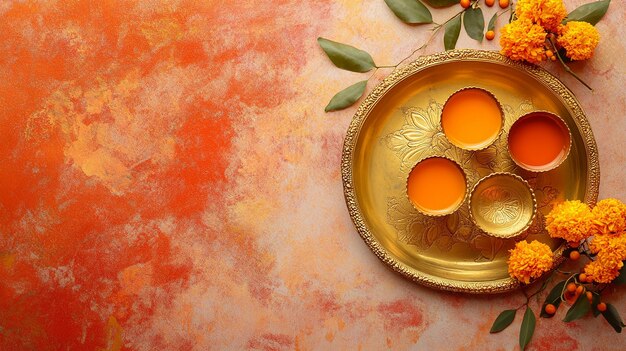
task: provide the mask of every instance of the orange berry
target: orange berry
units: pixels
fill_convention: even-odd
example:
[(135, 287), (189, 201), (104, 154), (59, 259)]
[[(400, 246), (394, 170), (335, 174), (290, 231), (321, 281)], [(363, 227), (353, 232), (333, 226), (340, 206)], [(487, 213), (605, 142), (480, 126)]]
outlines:
[(581, 273), (578, 278), (580, 282), (587, 282), (587, 275), (585, 273)]
[(601, 312), (602, 312), (606, 311), (607, 307), (608, 306), (604, 303), (602, 302), (597, 305), (597, 310)]
[(492, 30), (490, 30), (486, 32), (485, 37), (488, 40), (493, 40), (495, 37), (495, 32)]
[(575, 283), (569, 283), (566, 288), (567, 291), (571, 293), (574, 293), (576, 291), (577, 287)]
[(557, 59), (557, 57), (556, 56), (552, 56), (549, 58), (553, 61), (556, 61)]
[(494, 5), (495, 4), (495, 0), (485, 0), (485, 4), (490, 7)]
[(590, 301), (592, 301), (593, 298), (593, 294), (589, 291), (587, 291), (586, 294), (587, 299)]
[(461, 0), (460, 3), (463, 8), (469, 8), (470, 6), (470, 0)]
[(506, 9), (509, 5), (509, 2), (511, 1), (508, 0), (499, 0), (499, 6), (504, 9), (505, 7)]
[(579, 285), (576, 290), (576, 295), (580, 295), (583, 292), (584, 288), (582, 285)]
[(593, 283), (593, 277), (589, 276), (586, 277), (586, 282), (589, 283)]
[[(550, 50), (546, 50), (546, 56), (550, 57), (554, 56), (554, 53)], [(578, 243), (574, 243), (576, 244), (577, 247), (578, 245)]]
[(552, 315), (556, 312), (556, 307), (552, 304), (547, 304), (544, 309), (547, 314)]
[[(580, 257), (580, 253), (577, 251), (571, 251), (569, 255), (569, 258), (574, 261), (579, 259)], [(582, 278), (581, 279), (582, 281)]]

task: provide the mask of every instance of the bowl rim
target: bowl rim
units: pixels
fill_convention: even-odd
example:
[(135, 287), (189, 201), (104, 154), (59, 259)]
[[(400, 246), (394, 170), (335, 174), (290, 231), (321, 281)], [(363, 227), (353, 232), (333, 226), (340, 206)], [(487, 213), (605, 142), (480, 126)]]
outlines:
[[(547, 172), (558, 168), (569, 156), (571, 149), (573, 136), (569, 127), (562, 117), (553, 112), (545, 110), (534, 110), (518, 117), (509, 128), (506, 138), (507, 151), (510, 157), (517, 166), (527, 171), (538, 173)], [(560, 157), (557, 162), (552, 161), (549, 165), (549, 167), (529, 167), (516, 159), (511, 151), (510, 144), (510, 139), (511, 131), (518, 122), (523, 119), (532, 117), (540, 114), (547, 115), (559, 125), (561, 129), (567, 131), (568, 141), (565, 152)]]
[[(506, 120), (504, 111), (502, 105), (494, 93), (487, 89), (478, 86), (470, 85), (457, 90), (449, 95), (442, 107), (441, 112), (439, 124), (445, 138), (449, 142), (454, 146), (464, 150), (471, 151), (478, 151), (483, 150), (494, 144), (500, 137), (503, 133)], [(495, 101), (497, 106), (500, 113), (500, 127), (497, 134), (493, 138), (492, 140), (479, 147), (469, 147), (457, 144), (450, 139), (446, 133), (443, 123), (444, 118), (443, 117), (445, 109), (452, 97), (458, 94), (470, 90), (478, 90), (488, 94)]]
[[(485, 233), (490, 236), (503, 239), (520, 239), (525, 235), (523, 235), (530, 227), (535, 219), (538, 208), (535, 194), (529, 183), (522, 177), (516, 174), (508, 172), (495, 172), (483, 177), (475, 183), (470, 192), (468, 202), (469, 200), (469, 217), (476, 226)], [(479, 185), (490, 179), (497, 177), (510, 177), (521, 183), (530, 193), (532, 205), (531, 215), (526, 224), (520, 229), (514, 232), (507, 234), (496, 233), (486, 230), (476, 219), (473, 213), (472, 199)]]
[[(405, 182), (405, 191), (404, 193), (406, 198), (412, 206), (414, 208), (423, 215), (433, 217), (441, 217), (449, 215), (457, 211), (467, 199), (470, 193), (469, 188), (469, 184), (468, 180), (467, 175), (459, 163), (453, 159), (447, 156), (443, 155), (434, 155), (426, 157), (420, 159), (412, 166), (407, 174)], [(430, 159), (436, 159), (434, 158), (444, 159), (453, 163), (457, 169), (461, 172), (465, 182), (465, 191), (463, 197), (451, 210), (443, 212), (432, 213), (420, 208), (413, 203), (410, 198), (408, 194), (408, 184), (410, 176), (414, 169), (421, 163)]]

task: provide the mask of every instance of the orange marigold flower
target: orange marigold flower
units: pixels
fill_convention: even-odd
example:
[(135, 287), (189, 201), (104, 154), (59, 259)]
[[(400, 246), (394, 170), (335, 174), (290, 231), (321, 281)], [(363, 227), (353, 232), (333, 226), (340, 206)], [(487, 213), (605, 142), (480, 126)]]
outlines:
[(530, 283), (531, 279), (539, 278), (543, 274), (552, 268), (554, 259), (552, 251), (549, 246), (535, 240), (530, 243), (523, 241), (518, 242), (514, 248), (510, 250), (510, 256), (508, 262), (508, 271), (511, 277), (526, 284)]
[(587, 265), (584, 269), (585, 273), (598, 283), (609, 283), (619, 275), (619, 271), (624, 265), (623, 261), (626, 260), (626, 236), (619, 236), (608, 242), (608, 246), (604, 247), (598, 252), (597, 259)]
[(592, 231), (594, 235), (611, 234), (620, 233), (626, 230), (626, 205), (619, 200), (613, 198), (610, 198), (599, 201), (592, 211), (593, 219)]
[(604, 251), (605, 249), (614, 250), (625, 255), (624, 259), (626, 259), (626, 232), (623, 232), (619, 234), (595, 235), (589, 245), (592, 253), (598, 253)]
[[(584, 267), (584, 271), (594, 282), (601, 283), (609, 283), (616, 278), (619, 274), (619, 268), (608, 265), (604, 265), (602, 261), (597, 260), (592, 262), (591, 262)], [(619, 263), (623, 265), (622, 261)]]
[(592, 253), (597, 253), (603, 249), (604, 248), (608, 247), (611, 240), (619, 236), (617, 235), (605, 234), (595, 234), (589, 244), (589, 247)]
[(515, 13), (518, 18), (531, 20), (532, 22), (541, 26), (549, 31), (555, 32), (562, 20), (566, 17), (567, 13), (562, 0), (519, 0), (517, 3)]
[(546, 229), (551, 237), (564, 239), (569, 242), (578, 242), (590, 236), (592, 216), (591, 211), (587, 205), (577, 200), (567, 201), (560, 204), (556, 205), (546, 217)]
[(618, 258), (618, 259), (623, 261), (626, 260), (626, 233), (621, 233), (623, 234), (610, 240), (607, 249), (601, 251), (600, 256), (607, 255), (611, 254)]
[(576, 21), (570, 21), (560, 29), (560, 35), (557, 39), (557, 43), (566, 50), (566, 56), (573, 60), (583, 60), (591, 58), (600, 39), (598, 30), (592, 25), (586, 22)]
[(501, 53), (513, 60), (524, 60), (533, 63), (540, 63), (545, 57), (545, 51), (544, 44), (546, 37), (546, 33), (541, 26), (534, 24), (529, 20), (525, 19), (518, 19), (502, 27), (500, 39)]

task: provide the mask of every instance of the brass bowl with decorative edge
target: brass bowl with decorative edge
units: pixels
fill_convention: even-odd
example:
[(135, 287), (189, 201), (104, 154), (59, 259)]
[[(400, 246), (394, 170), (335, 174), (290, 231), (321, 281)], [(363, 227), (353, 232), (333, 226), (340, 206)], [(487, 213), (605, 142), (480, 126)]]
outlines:
[(511, 173), (503, 172), (497, 172), (484, 177), (476, 183), (471, 191), (469, 199), (470, 216), (475, 225), (491, 236), (504, 239), (518, 239), (530, 226), (537, 210), (537, 203), (534, 193), (527, 182), (519, 176)]
[[(539, 110), (530, 112), (518, 118), (511, 127), (507, 136), (507, 149), (510, 156), (517, 166), (531, 172), (545, 172), (550, 171), (560, 166), (568, 158), (572, 144), (572, 135), (571, 131), (564, 120), (560, 116), (548, 111)], [(529, 144), (534, 148), (530, 150), (525, 151), (535, 156), (540, 153), (540, 149), (552, 149), (554, 154), (551, 158), (549, 154), (543, 157), (549, 157), (541, 163), (535, 165), (523, 161), (512, 148), (512, 138), (511, 134), (522, 128), (522, 124), (535, 123), (542, 123), (541, 119), (548, 120), (552, 125), (548, 127), (553, 129), (549, 135), (542, 135), (534, 130), (528, 129), (527, 132), (519, 137), (526, 140), (519, 140), (519, 143)], [(555, 150), (555, 145), (550, 145), (549, 140), (562, 139), (566, 140), (558, 145)]]
[[(440, 121), (443, 134), (450, 143), (462, 149), (473, 151), (483, 150), (493, 144), (500, 136), (504, 128), (505, 121), (504, 112), (500, 103), (496, 96), (490, 90), (475, 86), (468, 86), (458, 90), (449, 96), (443, 106), (441, 119)], [(466, 123), (468, 118), (471, 118), (472, 106), (452, 106), (454, 105), (463, 104), (462, 99), (474, 99), (483, 97), (479, 95), (487, 96), (490, 101), (494, 103), (494, 107), (499, 113), (498, 119), (499, 121), (499, 126), (496, 131), (492, 131), (481, 140), (469, 141), (462, 141), (460, 136), (452, 137), (450, 132), (446, 133), (446, 126), (451, 130), (453, 123), (448, 121), (453, 117), (445, 117), (451, 115), (450, 109), (463, 109), (462, 116)], [(480, 121), (473, 121), (471, 123), (463, 125), (462, 129), (467, 130), (473, 128), (477, 128), (484, 127), (484, 123), (480, 123)], [(483, 112), (480, 117), (475, 115), (474, 117), (480, 118), (485, 115)], [(476, 111), (474, 114), (478, 114)]]
[[(575, 96), (555, 77), (541, 67), (510, 60), (498, 52), (462, 49), (421, 56), (414, 61), (394, 71), (374, 88), (362, 101), (355, 113), (345, 135), (341, 164), (343, 187), (348, 212), (359, 235), (376, 256), (390, 268), (411, 280), (435, 289), (479, 294), (508, 292), (519, 287), (519, 283), (508, 275), (508, 250), (515, 245), (515, 240), (494, 238), (484, 234), (471, 220), (467, 201), (454, 213), (441, 217), (425, 216), (414, 209), (406, 197), (406, 177), (412, 166), (419, 160), (429, 156), (444, 155), (456, 161), (465, 171), (470, 190), (481, 177), (496, 172), (509, 172), (523, 176), (535, 192), (537, 207), (535, 219), (528, 230), (526, 240), (538, 240), (550, 246), (560, 261), (567, 245), (562, 240), (550, 238), (545, 229), (545, 217), (553, 205), (564, 200), (579, 200), (593, 206), (597, 200), (600, 177), (598, 151), (590, 124)], [(500, 138), (491, 146), (483, 150), (471, 152), (454, 147), (444, 137), (440, 125), (441, 106), (453, 92), (468, 86), (484, 87), (496, 95), (505, 113), (505, 126)], [(534, 110), (551, 111), (564, 119), (572, 133), (572, 144), (569, 156), (559, 167), (549, 172), (535, 173), (518, 168), (508, 155), (506, 137), (508, 129), (518, 117)]]
[[(439, 217), (451, 214), (458, 210), (465, 200), (469, 192), (468, 189), (467, 178), (462, 168), (457, 162), (450, 158), (445, 156), (431, 156), (418, 161), (408, 174), (406, 180), (406, 193), (407, 199), (417, 211), (427, 216)], [(428, 184), (426, 189), (421, 189), (421, 197), (426, 198), (430, 198), (430, 201), (438, 201), (440, 206), (427, 206), (414, 199), (411, 198), (411, 186), (416, 187), (409, 182), (412, 176), (417, 177), (416, 172), (424, 171), (429, 172), (425, 167), (433, 167), (429, 163), (442, 161), (446, 164), (437, 164), (433, 166), (440, 168), (438, 172), (430, 171), (430, 177), (437, 176), (451, 178), (456, 178), (457, 188), (463, 188), (463, 193), (460, 197), (452, 195), (448, 196), (443, 192), (434, 188), (434, 184)], [(457, 174), (442, 174), (445, 172), (449, 172), (449, 170), (457, 171)], [(424, 176), (423, 179), (429, 176)]]

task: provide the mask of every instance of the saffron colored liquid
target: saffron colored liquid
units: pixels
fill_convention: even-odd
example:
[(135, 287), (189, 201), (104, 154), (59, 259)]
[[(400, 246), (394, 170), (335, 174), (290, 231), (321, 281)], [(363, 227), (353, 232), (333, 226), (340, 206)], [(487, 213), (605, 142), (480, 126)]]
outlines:
[(549, 167), (560, 160), (567, 153), (570, 142), (570, 137), (568, 132), (562, 121), (556, 119), (549, 114), (540, 112), (536, 112), (523, 117), (514, 123), (509, 132), (508, 143), (509, 151), (511, 155), (517, 162), (530, 168), (538, 168)]
[(501, 111), (497, 102), (490, 94), (480, 89), (470, 88), (456, 93), (451, 96), (446, 103), (442, 112), (442, 124), (443, 130), (448, 140), (455, 145), (463, 148), (472, 149), (479, 149), (485, 147), (495, 140), (499, 133), (502, 127), (502, 118)]
[(461, 169), (453, 162), (446, 158), (429, 158), (417, 164), (410, 173), (407, 186), (408, 197), (415, 207), (427, 213), (434, 214), (440, 214), (449, 213), (463, 201), (466, 191), (466, 179)]

